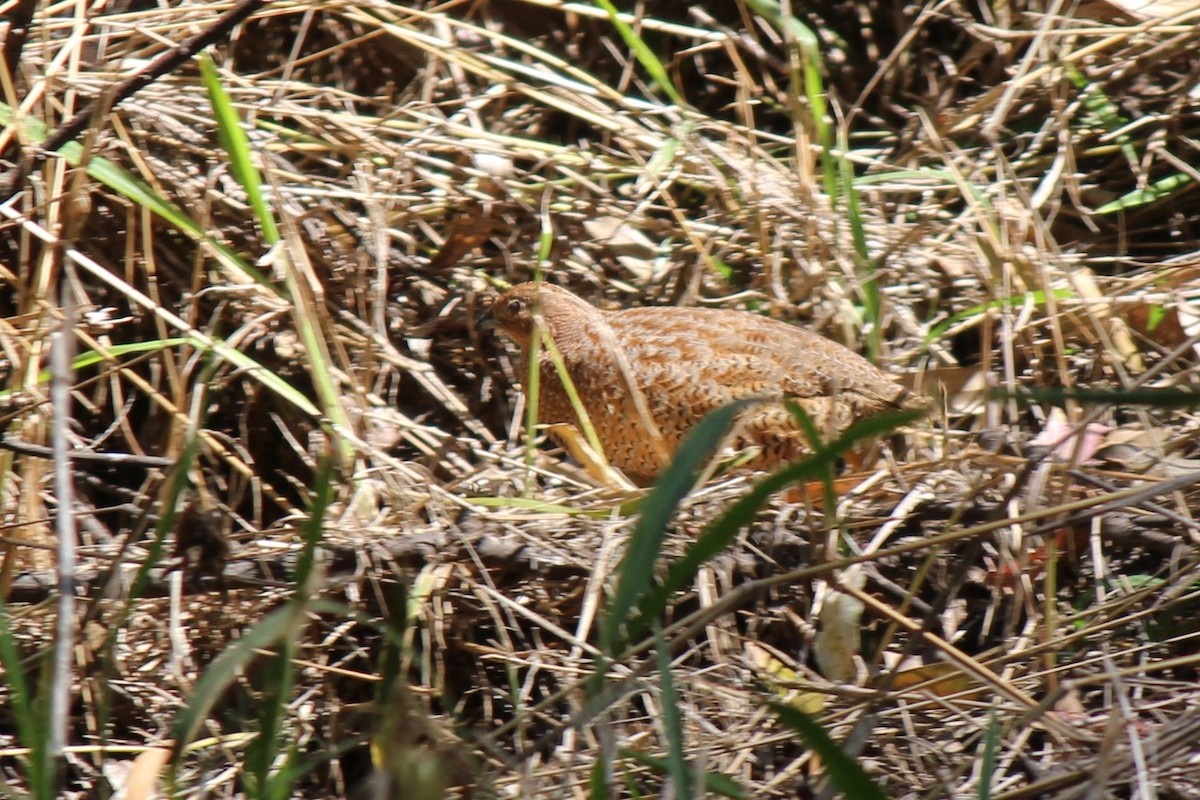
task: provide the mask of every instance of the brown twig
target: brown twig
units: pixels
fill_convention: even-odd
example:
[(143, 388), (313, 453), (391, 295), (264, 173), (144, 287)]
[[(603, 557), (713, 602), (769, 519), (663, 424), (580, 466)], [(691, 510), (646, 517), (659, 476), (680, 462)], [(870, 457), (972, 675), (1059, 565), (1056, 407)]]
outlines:
[[(2, 45), (4, 65), (15, 89), (21, 56), (37, 6), (36, 0), (18, 0), (6, 15), (9, 25), (8, 32)], [(16, 98), (8, 98), (11, 103)]]
[[(147, 468), (168, 468), (176, 462), (168, 458), (121, 453), (92, 452), (75, 450), (70, 453), (71, 459), (78, 462), (93, 462), (141, 466)], [(46, 459), (54, 458), (51, 448), (22, 441), (9, 437), (0, 437), (0, 449)]]

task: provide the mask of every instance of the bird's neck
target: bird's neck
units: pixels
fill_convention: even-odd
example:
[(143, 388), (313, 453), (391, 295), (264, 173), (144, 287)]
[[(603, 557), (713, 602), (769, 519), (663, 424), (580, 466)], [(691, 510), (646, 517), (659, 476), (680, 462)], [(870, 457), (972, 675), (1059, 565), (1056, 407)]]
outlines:
[(570, 313), (562, 314), (548, 313), (544, 315), (547, 331), (560, 352), (566, 353), (590, 353), (596, 351), (596, 345), (607, 332), (611, 337), (611, 330), (602, 312), (581, 302), (580, 307), (570, 309)]

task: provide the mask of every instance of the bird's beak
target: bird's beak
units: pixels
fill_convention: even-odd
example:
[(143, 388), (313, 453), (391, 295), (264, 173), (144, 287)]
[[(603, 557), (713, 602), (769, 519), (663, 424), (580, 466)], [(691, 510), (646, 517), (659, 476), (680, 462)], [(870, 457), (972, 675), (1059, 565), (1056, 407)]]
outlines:
[(493, 310), (493, 305), (489, 302), (484, 310), (475, 317), (475, 327), (482, 332), (490, 332), (496, 330), (496, 319)]

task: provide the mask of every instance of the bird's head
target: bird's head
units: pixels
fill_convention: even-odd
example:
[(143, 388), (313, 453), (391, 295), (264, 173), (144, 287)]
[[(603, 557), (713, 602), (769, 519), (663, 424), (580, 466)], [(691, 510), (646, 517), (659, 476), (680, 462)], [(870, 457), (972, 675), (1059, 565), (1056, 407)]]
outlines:
[(498, 330), (510, 338), (523, 349), (529, 348), (535, 323), (539, 318), (553, 339), (557, 340), (564, 335), (568, 335), (598, 312), (594, 308), (565, 290), (553, 285), (540, 282), (530, 282), (517, 285), (493, 301), (492, 310)]

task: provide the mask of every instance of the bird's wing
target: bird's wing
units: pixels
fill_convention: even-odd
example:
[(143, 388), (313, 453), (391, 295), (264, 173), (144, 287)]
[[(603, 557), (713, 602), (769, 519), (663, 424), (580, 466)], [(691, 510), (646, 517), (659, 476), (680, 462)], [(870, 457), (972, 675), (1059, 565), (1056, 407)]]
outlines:
[(742, 312), (699, 309), (658, 308), (621, 311), (618, 316), (619, 325), (613, 325), (630, 360), (647, 366), (648, 384), (668, 387), (713, 408), (747, 396), (814, 398), (828, 395), (843, 367), (839, 355), (858, 360), (866, 371), (873, 370), (869, 363), (845, 348), (822, 337), (778, 321)]

